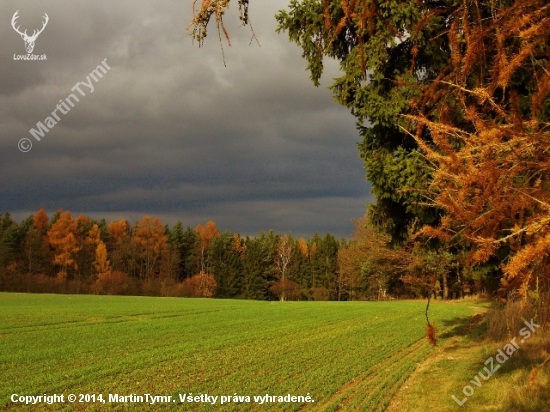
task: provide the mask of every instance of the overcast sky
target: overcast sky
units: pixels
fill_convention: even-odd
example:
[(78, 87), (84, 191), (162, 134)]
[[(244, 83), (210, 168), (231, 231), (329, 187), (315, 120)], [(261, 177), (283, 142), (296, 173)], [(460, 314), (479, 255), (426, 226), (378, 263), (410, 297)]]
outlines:
[[(286, 33), (276, 34), (275, 12), (286, 7), (290, 0), (251, 0), (250, 15), (260, 46), (250, 42), (250, 30), (239, 26), (236, 0), (225, 20), (233, 45), (225, 48), (227, 68), (223, 64), (216, 28), (211, 27), (204, 48), (196, 47), (185, 28), (192, 15), (192, 0), (44, 1), (1, 0), (0, 7), (0, 211), (9, 211), (18, 222), (43, 206), (50, 214), (60, 208), (97, 219), (138, 221), (143, 215), (157, 216), (171, 225), (180, 219), (186, 227), (213, 219), (220, 229), (253, 235), (263, 229), (305, 236), (329, 231), (339, 237), (352, 234), (351, 219), (361, 216), (372, 198), (355, 142), (359, 140), (352, 114), (332, 101), (331, 93), (326, 87), (338, 73), (338, 65), (329, 61), (321, 88), (313, 87), (298, 45), (289, 43)], [(44, 122), (60, 101), (75, 93), (79, 100), (67, 114), (57, 113), (61, 120), (38, 142), (29, 132), (39, 121)], [(24, 40), (11, 27), (12, 16), (19, 9), (18, 27), (29, 35), (42, 26), (44, 12), (49, 16), (48, 24), (36, 40), (33, 55), (47, 55), (47, 61), (14, 60), (14, 55), (27, 55)], [(94, 91), (82, 86), (83, 96), (71, 89), (105, 60), (110, 69), (93, 84)], [(18, 142), (26, 137), (33, 147), (26, 154), (18, 149)]]

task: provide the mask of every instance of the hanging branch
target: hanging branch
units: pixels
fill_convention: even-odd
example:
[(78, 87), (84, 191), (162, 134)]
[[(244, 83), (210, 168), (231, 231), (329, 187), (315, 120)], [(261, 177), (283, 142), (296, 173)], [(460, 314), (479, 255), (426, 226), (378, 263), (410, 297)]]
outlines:
[[(225, 56), (222, 39), (222, 32), (230, 48), (231, 46), (229, 35), (225, 27), (223, 19), (225, 13), (229, 7), (230, 0), (202, 0), (201, 7), (197, 13), (196, 8), (196, 4), (198, 0), (193, 0), (193, 18), (186, 28), (188, 30), (192, 27), (191, 35), (193, 39), (198, 41), (199, 47), (203, 47), (204, 39), (208, 36), (207, 27), (212, 17), (214, 16), (224, 64), (226, 67)], [(251, 43), (253, 39), (259, 44), (249, 19), (249, 0), (238, 0), (240, 16), (239, 18), (243, 26), (249, 24), (252, 34)]]
[(425, 312), (425, 315), (427, 323), (426, 332), (426, 336), (430, 342), (433, 346), (437, 346), (438, 339), (436, 335), (437, 331), (437, 330), (434, 325), (430, 323), (428, 315), (429, 307), (430, 306), (431, 294), (428, 296), (428, 300)]

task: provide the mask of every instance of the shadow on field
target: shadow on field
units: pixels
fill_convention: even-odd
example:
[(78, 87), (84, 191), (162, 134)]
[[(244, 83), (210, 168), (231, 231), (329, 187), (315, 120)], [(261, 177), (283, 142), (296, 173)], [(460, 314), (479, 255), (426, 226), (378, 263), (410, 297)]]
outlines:
[(442, 333), (438, 336), (442, 339), (448, 339), (457, 336), (467, 336), (473, 340), (480, 341), (484, 339), (487, 327), (482, 314), (477, 314), (470, 317), (457, 317), (441, 322), (443, 323), (445, 332)]
[(530, 386), (521, 391), (521, 396), (510, 400), (506, 402), (504, 407), (506, 411), (516, 411), (520, 412), (535, 411), (537, 412), (542, 411), (548, 411), (550, 408), (550, 392), (546, 386), (538, 384), (540, 385)]
[[(520, 344), (520, 348), (502, 364), (497, 373), (503, 377), (504, 384), (499, 388), (505, 395), (503, 401), (503, 411), (550, 411), (550, 392), (548, 388), (550, 384), (550, 331), (541, 331), (541, 335), (545, 335)], [(509, 341), (503, 341), (498, 344), (497, 350), (504, 347)]]

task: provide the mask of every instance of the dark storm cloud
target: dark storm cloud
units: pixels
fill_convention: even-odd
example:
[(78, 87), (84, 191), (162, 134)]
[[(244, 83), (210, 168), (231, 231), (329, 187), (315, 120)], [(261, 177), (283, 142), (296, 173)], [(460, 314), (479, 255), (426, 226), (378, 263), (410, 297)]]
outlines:
[[(353, 117), (344, 109), (336, 105), (326, 87), (313, 87), (297, 46), (289, 43), (285, 34), (276, 35), (274, 14), (289, 1), (252, 2), (251, 15), (260, 46), (250, 42), (250, 29), (238, 27), (236, 3), (226, 19), (233, 46), (224, 48), (228, 67), (224, 67), (217, 35), (213, 26), (203, 49), (193, 45), (184, 27), (191, 18), (191, 1), (112, 1), (3, 2), (0, 6), (0, 62), (0, 173), (0, 208), (22, 219), (43, 206), (50, 212), (60, 207), (97, 218), (138, 220), (144, 214), (158, 216), (170, 224), (180, 219), (189, 226), (212, 218), (226, 229), (252, 234), (266, 228), (306, 235), (329, 230), (340, 236), (351, 232), (350, 219), (361, 215), (370, 196), (355, 143), (358, 139)], [(60, 99), (64, 99), (105, 59), (111, 69), (94, 84), (93, 94), (84, 87), (80, 101), (38, 142), (29, 134), (29, 129), (50, 115)], [(47, 54), (47, 61), (14, 61), (13, 54), (25, 54), (24, 42), (8, 23), (17, 9), (22, 30), (40, 28), (44, 11), (51, 20), (37, 39), (34, 54)], [(21, 153), (16, 146), (21, 138), (30, 138), (34, 146), (29, 153)], [(326, 86), (338, 73), (336, 63), (327, 61)]]

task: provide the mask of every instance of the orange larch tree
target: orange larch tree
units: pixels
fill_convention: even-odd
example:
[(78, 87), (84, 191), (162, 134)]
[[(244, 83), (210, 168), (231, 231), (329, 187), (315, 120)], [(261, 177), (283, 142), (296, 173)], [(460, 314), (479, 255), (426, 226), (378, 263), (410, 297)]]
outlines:
[(40, 208), (35, 215), (33, 221), (33, 225), (36, 230), (41, 234), (45, 234), (48, 227), (49, 221), (46, 211), (42, 208)]
[(107, 242), (107, 249), (111, 258), (111, 264), (114, 270), (123, 272), (128, 274), (132, 274), (136, 266), (136, 254), (135, 252), (136, 246), (131, 243), (130, 231), (130, 227), (126, 220), (122, 219), (120, 221), (114, 222), (110, 222), (107, 227), (107, 232), (110, 238)]
[(243, 259), (247, 249), (247, 247), (244, 241), (238, 234), (234, 234), (233, 237), (234, 251), (239, 254), (240, 258)]
[(158, 218), (152, 219), (148, 216), (144, 216), (134, 229), (134, 233), (131, 242), (136, 246), (141, 268), (140, 273), (140, 278), (151, 277), (157, 277), (161, 275), (161, 262), (168, 250), (168, 239), (164, 232), (164, 227)]
[(58, 219), (49, 229), (47, 233), (47, 239), (54, 252), (54, 264), (59, 266), (60, 270), (57, 274), (58, 278), (63, 279), (67, 279), (69, 267), (75, 270), (78, 268), (76, 256), (80, 248), (76, 232), (77, 228), (76, 223), (69, 211), (64, 211), (60, 210)]
[(100, 232), (97, 224), (93, 224), (92, 228), (89, 230), (86, 238), (85, 241), (86, 242), (92, 245), (93, 245), (95, 249), (101, 242), (100, 237)]
[(101, 241), (98, 242), (95, 252), (95, 259), (93, 263), (94, 268), (99, 280), (108, 278), (111, 272), (111, 267), (110, 262), (108, 259), (107, 249), (105, 243)]
[[(408, 116), (412, 126), (416, 126), (415, 138), (423, 153), (433, 166), (434, 172), (428, 196), (431, 202), (445, 212), (440, 225), (424, 227), (423, 234), (452, 243), (467, 244), (471, 249), (466, 263), (473, 265), (482, 264), (497, 254), (504, 256), (501, 267), (504, 275), (501, 290), (503, 298), (511, 290), (524, 297), (531, 285), (540, 280), (550, 284), (550, 145), (550, 5), (545, 0), (514, 0), (508, 7), (494, 8), (490, 18), (481, 18), (476, 3), (465, 2), (458, 8), (448, 33), (452, 50), (452, 58), (449, 65), (417, 102), (418, 114)], [(436, 119), (428, 117), (438, 112)], [(425, 139), (427, 133), (431, 138), (431, 142)]]
[(303, 237), (300, 237), (299, 241), (298, 242), (298, 248), (304, 257), (309, 258), (309, 251), (307, 243)]
[(128, 225), (126, 221), (127, 220), (121, 219), (120, 221), (116, 222), (110, 222), (107, 228), (108, 233), (111, 238), (112, 242), (116, 243), (117, 242), (118, 242), (120, 238), (127, 234), (128, 230)]

